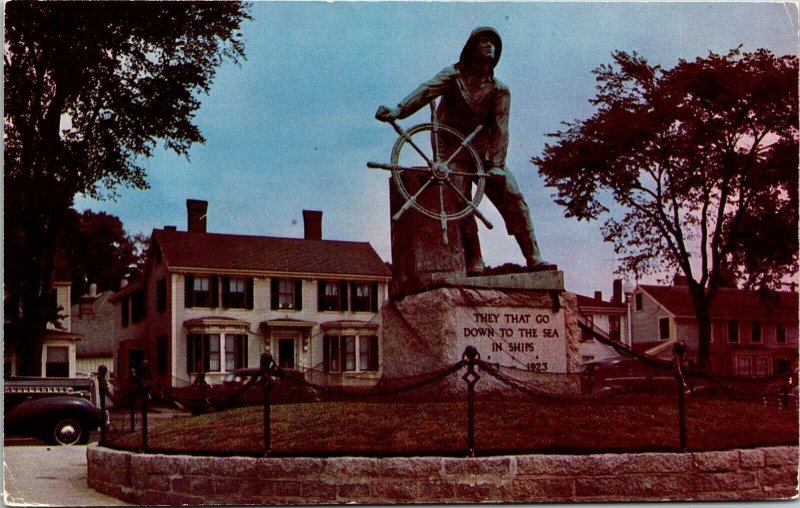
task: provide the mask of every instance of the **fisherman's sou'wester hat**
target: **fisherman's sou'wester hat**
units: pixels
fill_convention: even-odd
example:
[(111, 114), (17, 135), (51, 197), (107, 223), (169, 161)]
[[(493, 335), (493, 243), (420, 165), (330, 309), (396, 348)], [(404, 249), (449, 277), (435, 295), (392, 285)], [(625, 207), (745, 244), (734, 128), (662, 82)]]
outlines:
[(474, 44), (480, 36), (487, 35), (494, 39), (496, 48), (495, 55), (492, 67), (496, 66), (500, 58), (502, 51), (502, 40), (498, 32), (494, 28), (488, 27), (478, 27), (472, 31), (469, 38), (465, 44), (462, 50), (459, 61), (463, 64), (470, 56)]

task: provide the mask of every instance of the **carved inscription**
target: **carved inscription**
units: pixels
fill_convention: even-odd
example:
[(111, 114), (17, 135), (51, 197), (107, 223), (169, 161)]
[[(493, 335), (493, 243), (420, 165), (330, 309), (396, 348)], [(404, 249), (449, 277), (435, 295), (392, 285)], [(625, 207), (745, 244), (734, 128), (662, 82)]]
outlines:
[(564, 372), (566, 368), (566, 356), (564, 322), (563, 314), (546, 309), (508, 308), (477, 308), (463, 313), (462, 332), (465, 343), (475, 345), (485, 360), (537, 372)]

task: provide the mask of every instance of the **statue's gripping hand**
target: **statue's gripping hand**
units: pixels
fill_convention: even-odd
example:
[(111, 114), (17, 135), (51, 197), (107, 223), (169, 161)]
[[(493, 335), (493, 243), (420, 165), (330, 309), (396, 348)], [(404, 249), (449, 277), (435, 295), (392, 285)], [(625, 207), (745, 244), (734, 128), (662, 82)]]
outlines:
[(382, 105), (378, 107), (375, 116), (375, 118), (383, 122), (388, 122), (393, 121), (397, 119), (399, 115), (397, 108), (389, 108)]

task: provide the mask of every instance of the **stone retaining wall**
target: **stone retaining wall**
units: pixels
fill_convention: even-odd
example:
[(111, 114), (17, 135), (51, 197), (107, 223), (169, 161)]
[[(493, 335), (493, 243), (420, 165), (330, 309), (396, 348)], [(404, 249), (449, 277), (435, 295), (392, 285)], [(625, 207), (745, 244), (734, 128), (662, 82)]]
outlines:
[(161, 505), (194, 504), (317, 504), (350, 502), (376, 504), (400, 503), (547, 502), (658, 500), (741, 500), (790, 498), (798, 494), (798, 447), (786, 447), (694, 453), (659, 453), (591, 455), (532, 455), (473, 458), (418, 457), (412, 458), (222, 458), (139, 454), (113, 450), (92, 445), (87, 448), (89, 486), (98, 491), (132, 503)]

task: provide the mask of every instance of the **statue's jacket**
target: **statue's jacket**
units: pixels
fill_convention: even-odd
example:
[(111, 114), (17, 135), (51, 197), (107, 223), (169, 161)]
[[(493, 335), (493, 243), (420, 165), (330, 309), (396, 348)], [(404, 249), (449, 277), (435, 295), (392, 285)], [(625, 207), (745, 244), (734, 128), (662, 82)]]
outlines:
[[(486, 169), (495, 168), (504, 168), (509, 138), (509, 125), (510, 89), (491, 74), (486, 76), (477, 91), (471, 92), (467, 87), (462, 64), (457, 63), (444, 69), (428, 81), (423, 83), (415, 90), (398, 104), (398, 118), (405, 118), (414, 113), (437, 97), (441, 97), (435, 114), (440, 123), (455, 129), (465, 136), (473, 132), (478, 125), (482, 125), (482, 129), (473, 140), (472, 144), (482, 159)], [(461, 150), (455, 161), (469, 161), (468, 151)], [(448, 153), (452, 152), (455, 146), (445, 147)]]

